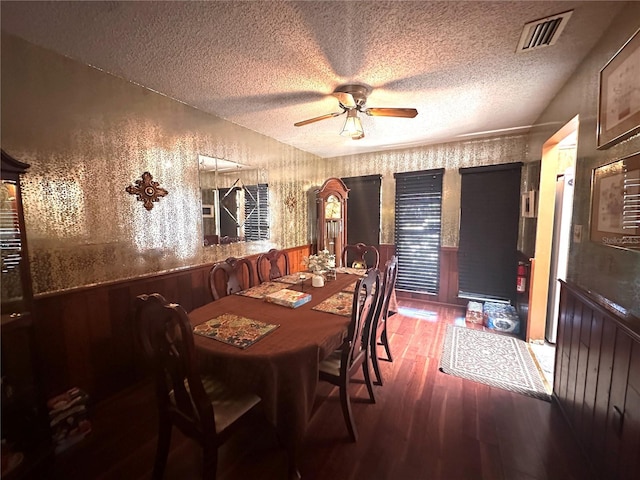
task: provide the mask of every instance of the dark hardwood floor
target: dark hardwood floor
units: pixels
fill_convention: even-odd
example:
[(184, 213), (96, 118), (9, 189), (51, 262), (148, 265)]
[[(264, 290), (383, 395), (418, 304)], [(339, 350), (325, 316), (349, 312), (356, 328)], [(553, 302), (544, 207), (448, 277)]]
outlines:
[[(402, 313), (392, 317), (389, 326), (394, 362), (381, 362), (385, 385), (376, 388), (377, 404), (369, 404), (363, 382), (352, 385), (353, 410), (360, 436), (357, 444), (349, 441), (336, 390), (322, 383), (318, 390), (315, 412), (310, 422), (299, 464), (303, 479), (435, 480), (440, 479), (526, 480), (561, 479), (589, 480), (594, 477), (555, 404), (440, 373), (438, 363), (446, 325), (464, 314), (459, 310), (412, 301), (401, 300)], [(152, 384), (142, 383), (95, 407), (91, 413), (93, 432), (79, 444), (57, 457), (49, 478), (57, 480), (92, 479), (149, 479), (155, 452), (155, 407)], [(264, 480), (286, 478), (286, 457), (269, 425), (257, 416), (254, 424), (239, 431), (220, 451), (218, 478), (224, 480), (247, 479)], [(175, 430), (165, 478), (182, 480), (199, 478), (200, 448)]]

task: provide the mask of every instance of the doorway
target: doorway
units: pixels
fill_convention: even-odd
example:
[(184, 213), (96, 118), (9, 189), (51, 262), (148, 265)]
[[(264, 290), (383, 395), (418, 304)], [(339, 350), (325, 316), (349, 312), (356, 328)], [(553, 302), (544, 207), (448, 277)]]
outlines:
[(566, 280), (572, 211), (574, 184), (574, 176), (573, 169), (569, 168), (567, 172), (557, 177), (556, 184), (553, 237), (552, 239), (551, 266), (549, 280), (549, 295), (545, 334), (545, 339), (552, 344), (556, 344), (557, 322), (559, 307), (560, 284), (558, 280)]
[(555, 340), (555, 325), (557, 318), (556, 304), (558, 300), (556, 291), (557, 279), (565, 277), (569, 250), (571, 242), (573, 199), (573, 185), (569, 183), (573, 176), (575, 169), (579, 120), (577, 115), (544, 143), (542, 155), (534, 261), (526, 339), (530, 342), (544, 343), (546, 338)]

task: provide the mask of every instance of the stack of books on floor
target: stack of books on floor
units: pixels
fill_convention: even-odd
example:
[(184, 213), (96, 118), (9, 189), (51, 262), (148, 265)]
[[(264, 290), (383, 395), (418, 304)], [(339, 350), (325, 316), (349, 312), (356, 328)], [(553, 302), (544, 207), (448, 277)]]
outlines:
[(87, 406), (88, 400), (88, 394), (77, 388), (72, 388), (66, 392), (50, 399), (47, 403), (49, 410), (49, 417), (51, 430), (55, 446), (55, 454), (59, 453), (83, 439), (91, 430), (91, 424), (88, 418)]

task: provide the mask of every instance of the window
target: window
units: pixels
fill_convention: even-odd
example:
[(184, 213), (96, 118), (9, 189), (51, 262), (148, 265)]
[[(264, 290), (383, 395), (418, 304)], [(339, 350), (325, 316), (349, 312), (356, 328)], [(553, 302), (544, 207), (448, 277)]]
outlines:
[(245, 240), (249, 241), (269, 239), (268, 197), (268, 184), (258, 184), (256, 185), (249, 185), (245, 186)]
[(396, 184), (395, 211), (395, 233), (396, 253), (398, 257), (398, 274), (396, 286), (399, 289), (424, 293), (437, 294), (439, 283), (439, 258), (441, 239), (442, 182), (444, 169), (402, 173), (395, 174)]
[(517, 249), (519, 215), (521, 162), (480, 167), (461, 168), (461, 211), (458, 259), (459, 281), (459, 297), (471, 299), (509, 301), (515, 305), (516, 297)]
[(347, 239), (348, 244), (364, 243), (368, 245), (378, 246), (380, 235), (380, 214), (381, 192), (381, 175), (369, 175), (371, 176), (351, 177), (341, 179), (350, 190), (348, 194)]

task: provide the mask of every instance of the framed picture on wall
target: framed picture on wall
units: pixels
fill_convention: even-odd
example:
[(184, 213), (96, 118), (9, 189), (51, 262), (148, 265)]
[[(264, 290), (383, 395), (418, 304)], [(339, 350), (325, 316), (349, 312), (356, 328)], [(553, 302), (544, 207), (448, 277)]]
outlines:
[(592, 241), (605, 245), (614, 247), (640, 251), (640, 152), (614, 162), (595, 168), (592, 177), (592, 194), (590, 228)]
[(597, 149), (606, 149), (640, 131), (640, 35), (638, 30), (600, 71), (598, 109), (597, 142)]

